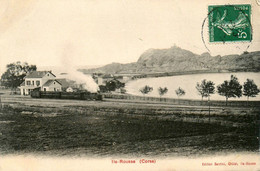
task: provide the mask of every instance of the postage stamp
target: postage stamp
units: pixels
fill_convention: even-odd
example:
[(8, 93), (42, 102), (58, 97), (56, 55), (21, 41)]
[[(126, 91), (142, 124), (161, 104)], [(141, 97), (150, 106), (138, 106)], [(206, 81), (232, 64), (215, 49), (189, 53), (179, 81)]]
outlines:
[(212, 5), (208, 6), (209, 32), (209, 41), (212, 42), (232, 42), (247, 41), (251, 41), (252, 39), (251, 13), (251, 5), (247, 4), (242, 4), (244, 5)]

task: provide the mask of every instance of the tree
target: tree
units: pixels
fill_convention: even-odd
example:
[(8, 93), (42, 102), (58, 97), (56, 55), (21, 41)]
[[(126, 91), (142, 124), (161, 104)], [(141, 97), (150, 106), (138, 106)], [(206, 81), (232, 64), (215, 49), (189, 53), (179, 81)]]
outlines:
[(23, 82), (23, 78), (27, 75), (26, 74), (32, 71), (36, 71), (37, 69), (36, 65), (28, 65), (28, 63), (21, 63), (19, 60), (18, 62), (9, 64), (6, 66), (7, 70), (2, 74), (1, 79), (1, 84), (6, 87), (13, 89), (15, 89)]
[(106, 87), (108, 91), (115, 91), (116, 87), (116, 82), (112, 81), (110, 81), (106, 83)]
[(122, 83), (116, 79), (112, 79), (114, 80), (111, 80), (106, 83), (106, 87), (108, 91), (115, 91), (117, 89), (125, 86), (125, 83)]
[(198, 82), (196, 86), (197, 91), (198, 89), (199, 95), (201, 95), (203, 101), (203, 97), (208, 97), (209, 99), (210, 95), (210, 94), (214, 94), (215, 93), (215, 89), (214, 85), (215, 85), (212, 81), (208, 81), (205, 79), (203, 80), (202, 80), (200, 84)]
[(217, 86), (218, 91), (217, 89), (219, 95), (227, 97), (226, 98), (226, 106), (227, 104), (228, 98), (235, 97), (233, 98), (237, 97), (241, 97), (242, 95), (242, 87), (238, 81), (237, 77), (232, 75), (231, 74), (231, 78), (228, 82), (228, 80), (225, 80), (222, 84)]
[(201, 96), (202, 96), (202, 101), (203, 99), (203, 97), (208, 97), (209, 114), (209, 123), (210, 121), (210, 95), (215, 93), (215, 88), (214, 84), (215, 85), (212, 81), (208, 81), (205, 79), (201, 81), (201, 84), (197, 83), (196, 88)]
[(178, 98), (185, 95), (185, 91), (183, 89), (179, 87), (176, 91), (175, 89), (175, 92), (178, 97)]
[(145, 86), (139, 90), (143, 95), (147, 94), (152, 91), (153, 91), (153, 88), (147, 85)]
[(248, 103), (249, 97), (256, 97), (260, 91), (257, 86), (254, 82), (253, 80), (248, 79), (246, 80), (248, 81), (244, 82), (243, 89), (243, 95), (247, 96), (247, 105)]
[(168, 88), (167, 87), (161, 88), (163, 87), (159, 87), (158, 90), (160, 97), (161, 99), (161, 95), (162, 96), (168, 92)]

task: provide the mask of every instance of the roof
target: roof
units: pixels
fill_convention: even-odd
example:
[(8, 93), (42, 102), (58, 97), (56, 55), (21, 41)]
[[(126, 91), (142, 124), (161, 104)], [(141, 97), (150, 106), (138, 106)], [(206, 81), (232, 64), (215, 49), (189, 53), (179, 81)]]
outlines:
[(110, 82), (121, 83), (120, 81), (114, 78), (115, 79), (112, 79), (106, 82)]
[(62, 87), (69, 87), (69, 84), (66, 79), (56, 79), (60, 84), (61, 82)]
[(49, 86), (54, 82), (56, 82), (60, 84), (61, 86), (62, 84), (56, 80), (49, 80), (42, 86)]
[(104, 78), (102, 79), (113, 78), (113, 75), (109, 74), (106, 74), (100, 77)]
[(71, 88), (75, 87), (75, 81), (64, 79), (66, 78), (61, 78), (63, 79), (56, 79), (60, 84), (61, 82), (62, 87), (64, 88), (73, 87)]
[(48, 73), (52, 74), (55, 78), (56, 76), (50, 71), (34, 71), (30, 72), (27, 76), (24, 77), (27, 78), (42, 78), (43, 77)]
[(21, 86), (25, 86), (25, 81), (24, 81), (19, 85)]

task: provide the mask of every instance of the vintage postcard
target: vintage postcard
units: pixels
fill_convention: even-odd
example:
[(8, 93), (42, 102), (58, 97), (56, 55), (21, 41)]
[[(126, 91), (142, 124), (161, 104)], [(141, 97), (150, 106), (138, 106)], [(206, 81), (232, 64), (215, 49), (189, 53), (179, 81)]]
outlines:
[(0, 170), (38, 171), (53, 170), (207, 170), (259, 170), (259, 130), (260, 94), (260, 0), (163, 0), (19, 0), (0, 0)]

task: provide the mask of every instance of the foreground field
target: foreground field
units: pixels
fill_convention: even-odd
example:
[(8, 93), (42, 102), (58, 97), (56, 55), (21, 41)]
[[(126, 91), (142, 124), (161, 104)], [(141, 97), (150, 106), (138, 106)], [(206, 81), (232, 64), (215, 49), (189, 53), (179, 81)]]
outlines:
[(45, 113), (22, 111), (9, 109), (8, 111), (5, 110), (0, 113), (0, 130), (1, 134), (0, 139), (0, 149), (2, 154), (25, 153), (33, 153), (53, 155), (89, 155), (93, 156), (120, 155), (137, 156), (148, 155), (171, 156), (178, 155), (183, 156), (209, 154), (223, 152), (246, 151), (256, 151), (258, 148), (258, 142), (256, 136), (255, 128), (251, 126), (244, 128), (236, 128), (224, 126), (217, 126), (213, 124), (208, 124), (194, 123), (159, 120), (155, 118), (148, 118), (134, 117), (115, 115), (97, 115), (98, 112), (94, 114), (82, 113)]
[(0, 150), (1, 154), (25, 154), (30, 153), (34, 154), (57, 155), (61, 156), (65, 155), (98, 157), (115, 156), (160, 156), (164, 157), (173, 156), (196, 156), (220, 153), (247, 152), (257, 152), (259, 147), (258, 140), (258, 126), (257, 122), (259, 110), (248, 108), (212, 108), (210, 120), (209, 119), (207, 108), (198, 106), (173, 106), (168, 104), (120, 101), (112, 101), (114, 100), (100, 102), (88, 101), (44, 99), (32, 99), (28, 97), (11, 96), (2, 96), (3, 108), (0, 113)]

